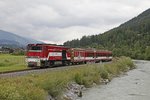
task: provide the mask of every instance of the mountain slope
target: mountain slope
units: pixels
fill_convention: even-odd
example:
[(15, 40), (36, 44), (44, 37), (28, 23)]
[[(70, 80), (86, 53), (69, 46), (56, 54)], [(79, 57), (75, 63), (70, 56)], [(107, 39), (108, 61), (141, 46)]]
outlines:
[(24, 47), (29, 43), (38, 43), (41, 41), (36, 41), (36, 40), (25, 38), (12, 33), (1, 30), (0, 31), (0, 46), (4, 46), (17, 47)]
[(149, 9), (145, 11), (138, 16), (130, 20), (123, 24), (118, 27), (108, 31), (102, 34), (89, 36), (83, 36), (79, 41), (78, 39), (70, 41), (65, 42), (64, 45), (74, 47), (91, 47), (107, 49), (112, 50), (114, 55), (119, 56), (126, 55), (124, 56), (129, 56), (133, 58), (140, 59), (150, 59), (150, 9)]

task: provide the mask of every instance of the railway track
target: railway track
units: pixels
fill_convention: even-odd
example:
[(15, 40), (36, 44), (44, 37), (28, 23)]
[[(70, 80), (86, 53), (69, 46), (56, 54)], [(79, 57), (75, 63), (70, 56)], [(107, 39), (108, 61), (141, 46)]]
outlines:
[[(86, 65), (88, 64), (81, 64), (77, 65), (69, 65), (65, 66), (59, 65), (54, 67), (46, 68), (33, 68), (35, 69), (32, 68), (21, 70), (12, 71), (0, 72), (0, 78), (7, 77), (11, 77), (24, 76), (30, 74), (38, 74), (46, 72), (55, 71), (65, 69), (77, 67)], [(110, 62), (106, 62), (94, 63), (87, 63), (90, 64), (99, 64), (110, 63), (111, 61)]]
[(69, 66), (58, 66), (50, 68), (42, 68), (28, 69), (20, 70), (12, 71), (0, 72), (0, 78), (5, 77), (10, 77), (23, 76), (30, 74), (37, 74), (51, 71), (55, 71), (63, 69), (67, 69), (72, 67), (76, 67), (83, 66), (83, 64), (79, 65), (75, 65)]
[(2, 74), (6, 74), (11, 73), (24, 71), (33, 70), (31, 69), (23, 69), (21, 70), (16, 70), (10, 71), (0, 72), (0, 76)]
[(21, 70), (16, 70), (12, 71), (0, 72), (0, 78), (3, 77), (10, 77), (21, 76), (26, 75), (32, 72), (36, 72), (37, 70), (41, 70), (39, 69), (25, 69)]

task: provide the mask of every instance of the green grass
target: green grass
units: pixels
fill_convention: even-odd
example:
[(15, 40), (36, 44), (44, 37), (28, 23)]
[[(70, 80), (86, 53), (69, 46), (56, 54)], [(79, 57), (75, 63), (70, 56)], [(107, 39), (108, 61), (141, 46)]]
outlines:
[(0, 54), (0, 72), (10, 71), (19, 70), (26, 69), (27, 68), (25, 62), (25, 56), (18, 56), (7, 54)]
[(119, 58), (115, 58), (111, 63), (101, 64), (89, 64), (71, 68), (58, 70), (52, 71), (50, 71), (46, 73), (37, 74), (33, 74), (25, 76), (13, 78), (6, 78), (8, 79), (2, 78), (0, 80), (0, 96), (1, 100), (46, 100), (47, 95), (49, 94), (54, 97), (59, 97), (65, 89), (68, 83), (73, 82), (75, 82), (86, 87), (91, 87), (93, 83), (99, 84), (101, 83), (100, 80), (103, 79), (108, 79), (110, 80), (115, 76), (123, 72), (125, 72), (131, 69), (135, 68), (135, 67), (131, 59), (126, 57), (123, 57)]

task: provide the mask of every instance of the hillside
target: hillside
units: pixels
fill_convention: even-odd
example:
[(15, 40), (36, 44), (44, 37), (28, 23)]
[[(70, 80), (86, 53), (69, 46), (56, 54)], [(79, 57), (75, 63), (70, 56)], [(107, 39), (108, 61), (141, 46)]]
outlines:
[(32, 39), (25, 38), (17, 35), (13, 33), (8, 32), (1, 30), (0, 31), (0, 46), (4, 46), (15, 47), (24, 47), (29, 43), (37, 43), (40, 42)]
[(150, 61), (150, 9), (149, 9), (145, 11), (138, 16), (124, 23), (118, 27), (108, 31), (102, 34), (95, 35), (89, 36), (83, 36), (80, 40), (76, 39), (71, 41), (68, 41), (64, 43), (65, 46), (76, 47), (92, 47), (96, 48), (107, 49), (112, 50), (114, 55), (116, 56), (120, 56), (124, 55), (125, 56), (129, 56), (136, 59), (149, 59)]

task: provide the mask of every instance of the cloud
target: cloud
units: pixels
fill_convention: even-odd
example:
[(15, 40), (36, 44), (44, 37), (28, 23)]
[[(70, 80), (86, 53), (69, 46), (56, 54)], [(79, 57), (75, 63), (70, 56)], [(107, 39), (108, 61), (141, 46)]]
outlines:
[(54, 43), (62, 43), (65, 41), (70, 40), (76, 38), (80, 38), (84, 35), (89, 35), (101, 33), (119, 25), (124, 22), (136, 16), (146, 9), (150, 6), (150, 1), (148, 0), (114, 0), (108, 0), (110, 1), (102, 0), (12, 0), (1, 0), (0, 3), (0, 13), (1, 11), (0, 18), (0, 29), (2, 29), (8, 31), (13, 32), (19, 35), (36, 39), (48, 42), (48, 41)]

